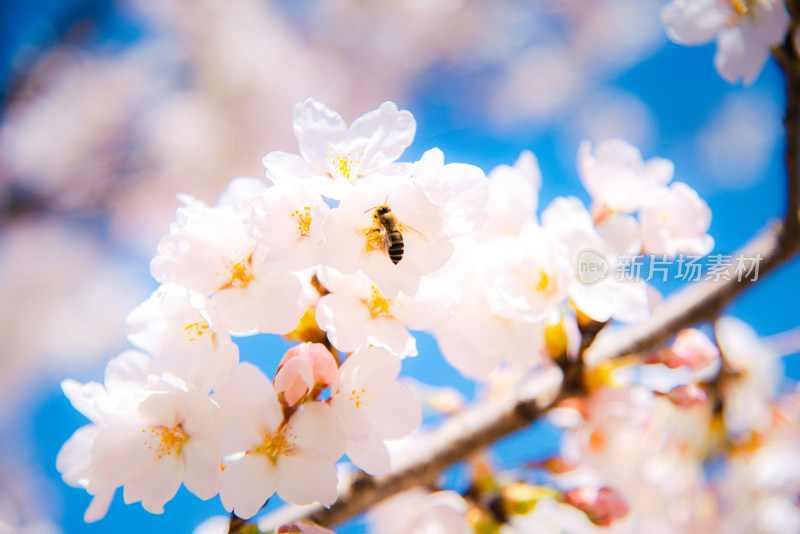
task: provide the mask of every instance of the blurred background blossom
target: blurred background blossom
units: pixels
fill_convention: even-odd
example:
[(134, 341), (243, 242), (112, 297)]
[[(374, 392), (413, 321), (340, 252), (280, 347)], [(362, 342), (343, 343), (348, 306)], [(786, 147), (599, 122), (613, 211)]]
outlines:
[[(61, 378), (98, 379), (105, 361), (125, 348), (124, 317), (156, 287), (147, 265), (179, 204), (175, 195), (183, 191), (212, 204), (234, 176), (263, 176), (262, 156), (270, 150), (295, 150), (290, 118), (293, 104), (311, 96), (340, 111), (347, 122), (389, 99), (415, 114), (420, 127), (408, 158), (416, 158), (433, 145), (442, 147), (447, 160), (479, 165), (488, 172), (495, 165), (514, 162), (521, 149), (533, 149), (543, 169), (543, 206), (556, 195), (584, 195), (573, 167), (579, 141), (621, 137), (651, 155), (674, 159), (679, 179), (691, 183), (709, 201), (715, 216), (711, 231), (720, 252), (730, 252), (781, 208), (781, 90), (777, 69), (770, 67), (750, 90), (726, 86), (710, 68), (711, 48), (688, 50), (667, 44), (658, 17), (660, 0), (388, 0), (241, 0), (233, 3), (220, 0), (82, 0), (29, 2), (8, 0), (0, 5), (2, 107), (0, 111), (0, 332), (0, 518), (23, 532), (91, 531), (79, 520), (85, 497), (61, 484), (53, 466), (56, 450), (82, 421), (71, 414), (57, 387)], [(797, 278), (783, 273), (737, 305), (739, 314), (764, 334), (776, 334), (795, 325), (788, 303), (774, 297)], [(174, 532), (187, 532), (222, 508), (183, 500), (188, 511), (171, 519)], [(118, 512), (164, 531), (166, 518), (145, 518), (139, 509)], [(473, 387), (463, 381), (458, 386), (469, 396)], [(767, 318), (756, 312), (766, 305), (772, 311)], [(757, 207), (749, 194), (764, 199)]]

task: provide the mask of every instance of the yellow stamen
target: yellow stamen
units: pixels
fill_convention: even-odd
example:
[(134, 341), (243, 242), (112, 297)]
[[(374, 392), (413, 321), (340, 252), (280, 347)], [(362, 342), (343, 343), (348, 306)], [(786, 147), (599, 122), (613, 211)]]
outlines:
[(350, 402), (354, 404), (356, 408), (360, 410), (369, 406), (370, 401), (374, 401), (375, 400), (374, 396), (365, 394), (367, 393), (364, 387), (360, 391), (355, 389), (351, 390), (349, 397)]
[(265, 434), (263, 444), (259, 446), (255, 449), (249, 452), (253, 454), (264, 454), (274, 466), (276, 464), (279, 456), (284, 455), (294, 449), (296, 436), (288, 433), (288, 427), (284, 427), (273, 433), (269, 433)]
[(368, 301), (366, 302), (372, 317), (387, 316), (391, 316), (390, 309), (392, 301), (384, 296), (374, 285), (371, 289), (371, 294)]
[[(331, 168), (335, 170), (337, 175), (343, 177), (351, 183), (354, 183), (356, 179), (360, 177), (356, 171), (360, 163), (360, 159), (365, 155), (362, 151), (359, 156), (354, 150), (344, 151), (344, 148), (335, 149), (331, 147), (331, 154), (324, 155), (325, 158), (329, 159), (332, 165)], [(332, 178), (337, 178), (331, 173), (327, 174)], [(351, 143), (347, 143), (348, 148)]]
[(239, 288), (246, 287), (250, 281), (254, 278), (251, 265), (252, 259), (252, 254), (248, 258), (234, 263), (230, 270), (230, 281), (219, 289), (224, 289), (232, 287)]
[(188, 438), (180, 425), (169, 427), (162, 425), (142, 429), (142, 433), (146, 436), (143, 443), (150, 451), (155, 447), (154, 451), (158, 459), (161, 459), (164, 455), (171, 456), (173, 452), (177, 455), (181, 454), (183, 445)]
[(210, 329), (208, 322), (201, 318), (199, 321), (185, 325), (184, 328), (187, 343), (190, 342), (196, 341), (205, 335), (210, 334), (212, 343), (214, 340), (214, 334)]
[(302, 237), (308, 237), (310, 234), (310, 227), (312, 220), (310, 212), (310, 206), (304, 206), (302, 210), (296, 209), (290, 214), (298, 219), (298, 229)]
[(746, 15), (750, 12), (751, 8), (750, 4), (750, 0), (728, 0), (733, 9), (735, 10), (738, 15)]

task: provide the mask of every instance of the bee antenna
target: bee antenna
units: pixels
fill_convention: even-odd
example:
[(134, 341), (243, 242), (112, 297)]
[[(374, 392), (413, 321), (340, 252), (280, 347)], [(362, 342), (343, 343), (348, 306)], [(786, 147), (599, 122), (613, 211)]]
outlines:
[[(364, 211), (364, 213), (377, 209), (380, 206), (374, 206), (376, 207), (372, 207)], [(388, 192), (387, 194), (383, 205), (386, 205), (388, 202)]]

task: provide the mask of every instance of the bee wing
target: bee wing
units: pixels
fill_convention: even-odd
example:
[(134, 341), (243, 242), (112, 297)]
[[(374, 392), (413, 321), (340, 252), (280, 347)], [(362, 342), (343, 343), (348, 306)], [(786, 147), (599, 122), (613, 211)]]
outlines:
[(425, 235), (420, 232), (412, 227), (409, 226), (402, 223), (399, 223), (398, 225), (401, 232), (409, 237), (420, 240), (420, 241), (427, 242), (428, 240)]

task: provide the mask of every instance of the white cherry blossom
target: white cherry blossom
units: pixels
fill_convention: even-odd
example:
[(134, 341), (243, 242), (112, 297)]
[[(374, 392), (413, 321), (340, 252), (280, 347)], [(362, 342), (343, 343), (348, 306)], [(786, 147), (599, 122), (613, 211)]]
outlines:
[(151, 262), (151, 274), (162, 283), (174, 282), (209, 297), (232, 332), (241, 333), (256, 331), (272, 333), (287, 333), (296, 327), (305, 310), (302, 288), (299, 280), (294, 274), (267, 269), (263, 263), (263, 252), (256, 247), (256, 241), (245, 232), (241, 216), (227, 210), (210, 208), (195, 203), (178, 209), (178, 220), (170, 226), (170, 233), (159, 242), (158, 254)]
[(421, 421), (422, 407), (419, 399), (414, 392), (397, 381), (401, 366), (400, 359), (379, 348), (364, 347), (351, 354), (342, 365), (332, 386), (330, 403), (340, 420), (347, 439), (347, 455), (355, 465), (370, 474), (377, 476), (388, 474), (391, 468), (389, 453), (383, 440), (404, 438), (419, 427)]
[(444, 154), (437, 148), (426, 151), (420, 160), (414, 164), (413, 180), (424, 185), (428, 194), (432, 200), (441, 206), (451, 232), (456, 234), (470, 232), (484, 225), (488, 217), (486, 206), (489, 187), (485, 174), (481, 169), (472, 165), (457, 163), (444, 164)]
[(416, 128), (415, 120), (409, 111), (399, 110), (393, 102), (384, 102), (379, 108), (357, 118), (348, 128), (339, 114), (317, 101), (310, 99), (294, 107), (293, 126), (298, 143), (300, 155), (277, 151), (271, 152), (263, 158), (267, 177), (275, 183), (291, 182), (299, 179), (307, 181), (315, 189), (327, 197), (341, 199), (348, 195), (358, 180), (371, 174), (378, 173), (390, 176), (410, 176), (411, 164), (395, 162), (413, 139)]
[[(68, 481), (84, 487), (95, 497), (86, 513), (86, 520), (98, 520), (105, 514), (115, 489), (122, 486), (125, 504), (141, 501), (144, 508), (152, 513), (162, 513), (164, 504), (173, 497), (182, 483), (193, 493), (203, 499), (209, 499), (218, 493), (222, 480), (219, 443), (222, 425), (218, 409), (207, 396), (194, 389), (186, 389), (185, 383), (174, 377), (149, 375), (146, 385), (140, 386), (135, 379), (136, 372), (126, 377), (123, 370), (122, 383), (116, 384), (110, 379), (107, 390), (88, 384), (77, 390), (73, 383), (65, 383), (64, 389), (75, 405), (95, 423), (81, 429), (66, 443), (57, 463)], [(86, 464), (76, 463), (75, 450), (85, 454)], [(118, 362), (124, 366), (134, 361), (128, 357)], [(106, 369), (113, 375), (116, 371)]]
[(469, 239), (469, 244), (463, 247), (466, 251), (460, 258), (460, 266), (436, 278), (436, 284), (460, 288), (460, 297), (453, 311), (444, 322), (433, 328), (440, 349), (445, 359), (465, 376), (479, 380), (485, 380), (503, 364), (509, 364), (519, 369), (530, 369), (541, 364), (545, 354), (545, 343), (542, 323), (537, 320), (530, 320), (530, 316), (525, 314), (503, 315), (494, 310), (496, 299), (491, 298), (490, 285), (497, 277), (498, 258), (492, 256), (497, 250)]
[(536, 158), (530, 151), (523, 151), (513, 166), (501, 165), (492, 170), (489, 174), (489, 196), (487, 206), (489, 217), (487, 225), (478, 233), (479, 239), (486, 240), (499, 235), (517, 235), (527, 223), (536, 222), (536, 213), (538, 205), (538, 196), (542, 179)]
[(413, 356), (417, 354), (415, 338), (407, 329), (423, 330), (432, 328), (445, 319), (457, 300), (457, 291), (451, 286), (438, 284), (431, 280), (424, 279), (417, 294), (411, 297), (401, 293), (394, 298), (389, 298), (362, 273), (346, 276), (329, 269), (322, 269), (319, 276), (322, 283), (330, 292), (319, 299), (316, 310), (316, 320), (320, 328), (328, 333), (328, 338), (338, 350), (349, 352), (367, 344), (383, 348), (400, 357)]
[(790, 17), (783, 0), (674, 0), (661, 9), (661, 19), (665, 26), (668, 37), (676, 43), (688, 45), (706, 44), (715, 38), (718, 47), (713, 61), (717, 71), (727, 82), (751, 84), (759, 75), (769, 57), (772, 47), (782, 43), (789, 27)]
[(285, 501), (300, 505), (318, 502), (327, 506), (336, 500), (337, 471), (334, 464), (345, 451), (345, 437), (336, 414), (327, 404), (316, 402), (305, 404), (286, 420), (270, 380), (257, 368), (250, 363), (242, 363), (235, 369), (227, 382), (218, 388), (213, 398), (220, 407), (228, 426), (223, 441), (223, 453), (230, 456), (224, 471), (225, 479), (221, 489), (221, 500), (226, 509), (243, 518), (249, 518), (256, 514), (266, 500), (276, 493)]
[(458, 493), (449, 490), (433, 492), (420, 488), (414, 488), (398, 494), (376, 506), (369, 514), (369, 520), (372, 527), (371, 532), (386, 534), (428, 533), (455, 534), (471, 534), (475, 530), (466, 518), (469, 505)]
[(579, 145), (578, 160), (578, 169), (582, 183), (593, 198), (592, 213), (595, 220), (600, 220), (610, 212), (631, 213), (637, 211), (655, 190), (669, 182), (673, 178), (674, 166), (671, 161), (660, 158), (654, 158), (644, 161), (638, 149), (621, 139), (609, 139), (597, 143), (593, 150), (590, 141), (584, 141)]
[(297, 270), (306, 268), (320, 264), (326, 251), (321, 229), (322, 222), (330, 209), (319, 194), (300, 181), (279, 184), (268, 188), (251, 198), (251, 209), (245, 217), (245, 225), (249, 232), (264, 250), (264, 262), (268, 267), (279, 270)]
[[(611, 213), (596, 225), (582, 203), (574, 197), (559, 197), (552, 202), (542, 214), (542, 224), (545, 230), (566, 246), (573, 274), (569, 285), (569, 295), (577, 308), (596, 321), (604, 322), (613, 317), (621, 321), (630, 322), (644, 320), (649, 314), (647, 288), (645, 283), (635, 280), (626, 281), (620, 280), (614, 275), (620, 254), (637, 254), (641, 248), (638, 225), (632, 217), (619, 213)], [(608, 271), (598, 279), (588, 278), (582, 270), (586, 268), (589, 262), (604, 262)]]
[(493, 314), (503, 318), (512, 320), (519, 319), (533, 321), (541, 320), (551, 311), (563, 303), (568, 294), (571, 275), (571, 271), (565, 251), (557, 242), (538, 225), (530, 224), (525, 227), (517, 237), (505, 236), (495, 239), (484, 251), (488, 258), (490, 274), (485, 282), (488, 300)]
[(706, 202), (687, 184), (680, 182), (674, 182), (668, 187), (661, 188), (654, 192), (641, 208), (640, 215), (645, 250), (650, 253), (674, 256), (679, 253), (705, 256), (713, 248), (714, 240), (707, 233), (711, 220), (711, 211)]
[(715, 322), (716, 337), (724, 361), (733, 375), (721, 385), (725, 423), (726, 427), (731, 434), (737, 437), (746, 436), (750, 431), (761, 432), (768, 431), (773, 422), (772, 411), (770, 401), (776, 397), (783, 370), (778, 354), (766, 343), (760, 339), (752, 328), (741, 320), (731, 317), (722, 317)]
[(168, 372), (205, 392), (210, 391), (217, 382), (226, 376), (238, 361), (238, 348), (231, 340), (227, 330), (213, 308), (204, 306), (206, 299), (200, 295), (192, 295), (183, 287), (173, 284), (164, 284), (146, 301), (132, 311), (127, 317), (128, 338), (136, 346), (153, 355), (152, 372), (156, 374)]

